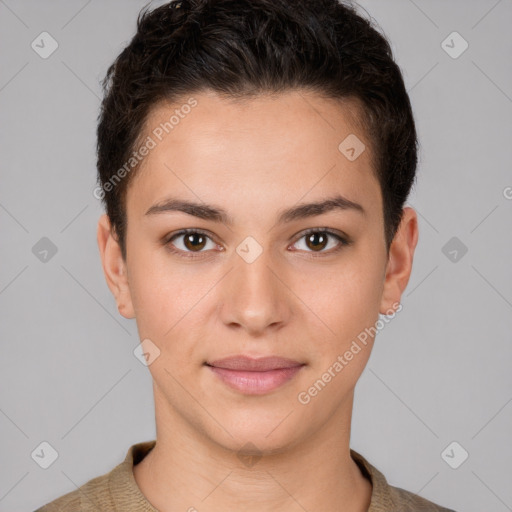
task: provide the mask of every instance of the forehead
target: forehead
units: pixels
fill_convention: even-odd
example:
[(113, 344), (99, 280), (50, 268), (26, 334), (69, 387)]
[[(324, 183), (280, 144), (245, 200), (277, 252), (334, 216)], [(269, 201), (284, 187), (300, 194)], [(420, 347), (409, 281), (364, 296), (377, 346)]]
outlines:
[[(217, 203), (222, 196), (232, 205), (259, 207), (273, 203), (282, 208), (283, 201), (294, 203), (303, 198), (312, 199), (338, 192), (355, 201), (380, 208), (380, 190), (373, 168), (370, 142), (359, 121), (360, 105), (352, 101), (342, 102), (326, 99), (306, 91), (290, 91), (285, 93), (260, 95), (249, 99), (223, 98), (210, 91), (191, 95), (171, 104), (161, 103), (154, 107), (147, 118), (142, 135), (144, 140), (151, 139), (153, 147), (144, 158), (128, 190), (126, 206), (135, 208), (139, 214), (145, 208), (169, 195)], [(193, 108), (183, 106), (195, 104)]]

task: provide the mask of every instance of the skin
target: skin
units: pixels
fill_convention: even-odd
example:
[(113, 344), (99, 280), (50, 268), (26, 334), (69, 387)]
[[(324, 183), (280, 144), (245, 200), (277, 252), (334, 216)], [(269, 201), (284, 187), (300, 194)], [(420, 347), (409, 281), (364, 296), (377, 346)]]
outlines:
[[(127, 257), (125, 262), (106, 215), (99, 218), (97, 238), (106, 280), (122, 316), (136, 319), (140, 340), (150, 339), (161, 353), (148, 367), (153, 378), (157, 445), (134, 469), (135, 481), (152, 505), (163, 512), (193, 510), (215, 512), (230, 510), (293, 512), (329, 510), (367, 511), (373, 488), (350, 456), (349, 447), (354, 388), (370, 356), (373, 339), (305, 406), (297, 400), (299, 392), (307, 390), (347, 350), (358, 334), (376, 323), (380, 314), (392, 314), (409, 280), (418, 234), (416, 211), (404, 207), (402, 222), (387, 254), (386, 250), (380, 186), (372, 171), (370, 141), (353, 120), (354, 104), (336, 102), (308, 92), (295, 90), (273, 96), (265, 95), (236, 102), (207, 91), (193, 95), (199, 103), (145, 158), (127, 191)], [(277, 355), (306, 363), (300, 372), (278, 389), (263, 395), (245, 395), (228, 387), (203, 363), (238, 354), (257, 356)], [(276, 223), (282, 209), (330, 197), (335, 192), (364, 206), (364, 215), (353, 209), (337, 210), (283, 224)], [(169, 196), (211, 204), (225, 209), (233, 220), (233, 225), (201, 219), (179, 211), (145, 215), (148, 209)], [(320, 227), (343, 231), (353, 242), (334, 252), (340, 243), (333, 237), (308, 244), (303, 230)], [(349, 161), (337, 147), (352, 132), (366, 144), (366, 149), (355, 161)], [(250, 235), (264, 251), (250, 264), (235, 250)], [(147, 133), (167, 119), (179, 105), (160, 105), (148, 116)], [(164, 243), (182, 227), (207, 230), (209, 238), (185, 246), (185, 235)], [(237, 455), (253, 453), (243, 448), (250, 441), (261, 458), (250, 466)], [(172, 242), (181, 255), (169, 251)]]

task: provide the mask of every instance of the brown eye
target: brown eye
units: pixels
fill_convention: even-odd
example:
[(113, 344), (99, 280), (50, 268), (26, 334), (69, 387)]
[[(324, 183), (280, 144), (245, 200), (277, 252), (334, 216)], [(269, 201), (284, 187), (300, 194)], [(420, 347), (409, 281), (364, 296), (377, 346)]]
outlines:
[[(349, 241), (340, 235), (330, 230), (320, 228), (316, 228), (303, 233), (303, 234), (294, 245), (298, 245), (300, 241), (304, 240), (305, 249), (301, 248), (306, 252), (313, 253), (319, 253), (319, 255), (327, 254), (331, 254), (339, 250), (344, 246), (349, 245)], [(330, 245), (330, 250), (325, 250), (329, 245), (330, 241), (338, 242)]]
[(200, 250), (204, 247), (206, 242), (206, 238), (203, 234), (199, 233), (184, 234), (184, 244), (186, 248), (192, 251)]
[(328, 238), (324, 232), (317, 233), (311, 233), (306, 236), (306, 245), (310, 248), (316, 251), (322, 250), (326, 245)]
[[(199, 257), (201, 255), (209, 249), (217, 247), (216, 245), (207, 234), (199, 230), (193, 229), (186, 230), (183, 230), (175, 234), (169, 238), (166, 244), (172, 252), (177, 253), (186, 257), (194, 257), (196, 253)], [(206, 247), (209, 241), (211, 245)]]

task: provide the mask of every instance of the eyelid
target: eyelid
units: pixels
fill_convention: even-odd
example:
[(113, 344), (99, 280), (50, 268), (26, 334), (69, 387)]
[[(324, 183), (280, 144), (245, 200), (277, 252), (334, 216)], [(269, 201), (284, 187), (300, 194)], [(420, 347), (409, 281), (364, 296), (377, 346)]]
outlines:
[(196, 233), (204, 235), (209, 237), (213, 242), (213, 234), (206, 230), (204, 230), (200, 228), (184, 228), (176, 232), (172, 233), (164, 238), (164, 242), (168, 242), (179, 236), (184, 235), (191, 233)]
[(343, 231), (332, 228), (326, 227), (316, 227), (312, 228), (308, 228), (300, 232), (296, 236), (296, 241), (297, 241), (304, 236), (308, 234), (315, 233), (326, 233), (333, 236), (338, 238), (348, 245), (348, 244), (352, 243), (352, 239), (345, 233)]
[(314, 233), (324, 233), (331, 237), (335, 238), (338, 241), (337, 246), (328, 250), (322, 250), (317, 252), (313, 251), (309, 251), (293, 250), (293, 252), (300, 253), (304, 252), (304, 257), (313, 259), (331, 256), (338, 253), (343, 249), (353, 244), (352, 239), (342, 231), (326, 227), (318, 227), (316, 228), (309, 228), (301, 232), (296, 236), (295, 240), (291, 245), (293, 246), (305, 236)]
[(186, 258), (199, 258), (204, 256), (208, 251), (201, 251), (197, 252), (189, 251), (184, 251), (173, 246), (172, 241), (178, 237), (192, 233), (200, 234), (205, 236), (217, 245), (219, 245), (215, 240), (213, 234), (206, 230), (199, 228), (184, 228), (172, 234), (163, 238), (163, 245), (169, 249), (173, 253), (179, 254)]

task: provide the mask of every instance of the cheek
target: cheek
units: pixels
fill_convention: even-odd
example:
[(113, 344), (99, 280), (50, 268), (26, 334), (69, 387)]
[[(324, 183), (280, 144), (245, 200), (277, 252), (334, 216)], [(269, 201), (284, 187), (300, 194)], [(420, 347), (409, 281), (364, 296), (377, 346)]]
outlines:
[(173, 271), (170, 262), (165, 262), (160, 254), (161, 250), (151, 250), (140, 245), (135, 244), (127, 249), (130, 256), (129, 264), (129, 287), (137, 323), (142, 336), (150, 338), (160, 339), (165, 332), (170, 329), (177, 319), (174, 318), (178, 308), (183, 302), (180, 297), (183, 288), (178, 276)]
[[(379, 317), (380, 291), (381, 291), (379, 267), (359, 258), (354, 258), (351, 262), (339, 267), (336, 272), (318, 271), (316, 275), (310, 274), (307, 280), (302, 282), (302, 289), (296, 294), (304, 298), (308, 308), (309, 321), (318, 326), (316, 339), (311, 348), (313, 357), (311, 371), (304, 382), (303, 395), (312, 400), (312, 408), (319, 417), (323, 417), (325, 411), (338, 406), (346, 399), (348, 391), (354, 388), (369, 359), (373, 345), (373, 327)], [(324, 383), (326, 391), (318, 392), (323, 386), (319, 381)]]
[[(352, 360), (342, 372), (350, 382), (357, 380), (369, 357), (373, 342), (371, 326), (374, 326), (379, 317), (380, 296), (382, 289), (380, 266), (379, 262), (370, 260), (355, 253), (351, 258), (346, 258), (342, 264), (328, 270), (326, 267), (307, 273), (307, 278), (303, 279), (295, 290), (298, 296), (302, 298), (307, 306), (304, 310), (309, 319), (308, 323), (314, 323), (318, 337), (314, 344), (315, 358), (319, 364), (315, 370), (323, 372), (335, 362), (338, 356), (342, 356), (348, 351), (352, 352), (347, 356)], [(337, 379), (340, 386), (343, 379)]]
[[(157, 345), (163, 348), (173, 344), (173, 350), (186, 350), (186, 340), (194, 338), (194, 333), (199, 331), (204, 315), (202, 310), (207, 302), (206, 297), (216, 279), (213, 272), (199, 271), (196, 265), (176, 264), (164, 250), (136, 249), (131, 253), (129, 275), (130, 291), (140, 337), (154, 340)], [(175, 341), (182, 339), (182, 344)]]

